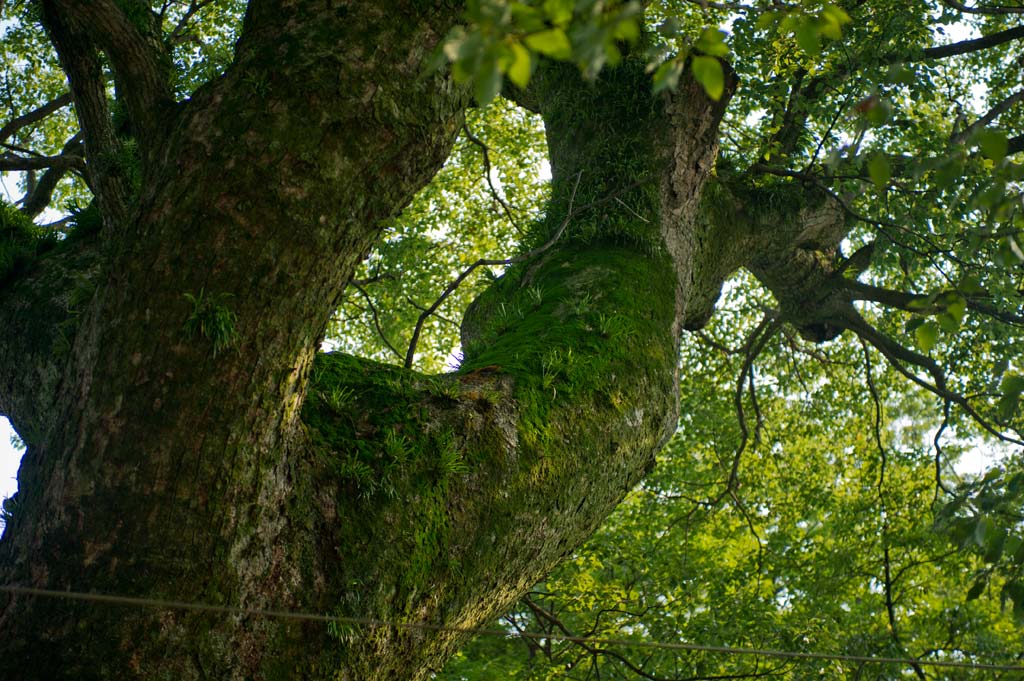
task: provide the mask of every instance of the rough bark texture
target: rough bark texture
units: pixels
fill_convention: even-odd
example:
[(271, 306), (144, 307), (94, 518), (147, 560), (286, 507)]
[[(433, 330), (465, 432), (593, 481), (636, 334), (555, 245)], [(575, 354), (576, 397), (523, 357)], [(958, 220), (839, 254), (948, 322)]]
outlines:
[[(397, 212), (439, 167), (452, 142), (467, 100), (443, 75), (422, 77), (422, 62), (459, 13), (433, 3), (253, 3), (233, 67), (186, 103), (165, 107), (146, 63), (134, 107), (159, 106), (160, 132), (140, 141), (139, 168), (95, 170), (101, 206), (114, 206), (100, 235), (58, 247), (0, 290), (0, 407), (27, 441), (16, 513), (0, 543), (0, 581), (31, 586), (472, 627), (492, 619), (584, 540), (653, 464), (655, 454), (676, 427), (676, 362), (680, 333), (707, 320), (723, 278), (747, 259), (759, 231), (734, 210), (713, 214), (701, 203), (716, 153), (716, 129), (726, 101), (714, 103), (691, 81), (673, 95), (653, 96), (642, 64), (628, 63), (587, 84), (573, 68), (550, 66), (538, 73), (529, 94), (547, 127), (555, 187), (540, 242), (569, 222), (555, 246), (511, 269), (471, 306), (463, 327), (465, 364), (457, 374), (433, 377), (340, 355), (314, 356), (334, 306), (383, 219)], [(123, 608), (20, 596), (0, 598), (0, 674), (5, 678), (424, 679), (464, 640), (460, 635), (383, 627), (350, 629), (266, 619)], [(57, 44), (78, 37), (61, 59), (138, 47), (85, 41), (77, 26), (91, 26), (89, 12), (54, 3), (49, 20)], [(82, 118), (91, 157), (110, 131)], [(124, 176), (141, 177), (134, 196), (119, 210)], [(767, 281), (777, 274), (768, 262), (761, 273)]]

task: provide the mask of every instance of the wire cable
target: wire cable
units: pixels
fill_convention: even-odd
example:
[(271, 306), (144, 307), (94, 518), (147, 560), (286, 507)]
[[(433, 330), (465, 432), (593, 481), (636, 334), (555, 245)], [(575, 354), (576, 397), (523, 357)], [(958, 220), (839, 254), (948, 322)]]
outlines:
[(37, 596), (115, 605), (208, 613), (366, 626), (394, 627), (400, 629), (457, 633), (478, 636), (497, 636), (507, 638), (522, 638), (540, 641), (563, 641), (582, 644), (615, 647), (701, 652), (808, 660), (839, 661), (876, 664), (917, 665), (935, 667), (1000, 671), (1024, 671), (1024, 666), (1016, 665), (870, 656), (832, 653), (792, 651), (673, 642), (645, 641), (569, 635), (556, 633), (518, 632), (496, 629), (461, 627), (418, 622), (395, 622), (371, 618), (309, 613), (285, 610), (263, 609), (124, 596), (111, 594), (64, 591), (12, 585), (0, 585), (0, 591), (15, 595)]

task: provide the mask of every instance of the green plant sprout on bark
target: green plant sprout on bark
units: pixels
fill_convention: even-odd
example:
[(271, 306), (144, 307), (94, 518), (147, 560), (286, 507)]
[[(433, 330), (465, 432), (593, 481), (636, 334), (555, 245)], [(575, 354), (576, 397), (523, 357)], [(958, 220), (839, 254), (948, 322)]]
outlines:
[(233, 294), (208, 294), (201, 288), (198, 294), (184, 293), (183, 298), (191, 304), (192, 308), (182, 328), (189, 337), (199, 335), (211, 341), (214, 358), (218, 353), (230, 348), (237, 342), (238, 332), (236, 328), (237, 316), (227, 304)]

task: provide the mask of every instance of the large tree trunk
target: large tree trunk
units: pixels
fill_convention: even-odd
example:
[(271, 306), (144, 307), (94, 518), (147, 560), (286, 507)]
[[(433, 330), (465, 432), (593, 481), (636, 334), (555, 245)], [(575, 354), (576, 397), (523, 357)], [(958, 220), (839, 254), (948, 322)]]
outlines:
[[(460, 123), (464, 97), (444, 76), (422, 77), (422, 62), (456, 16), (454, 10), (415, 11), (422, 2), (316, 11), (304, 2), (266, 10), (254, 1), (234, 67), (183, 106), (158, 105), (141, 144), (141, 188), (118, 220), (117, 195), (98, 238), (63, 245), (0, 291), (0, 406), (29, 444), (19, 477), (18, 509), (0, 544), (0, 583), (470, 628), (489, 621), (583, 541), (649, 468), (676, 424), (676, 353), (682, 329), (705, 320), (722, 279), (739, 259), (699, 215), (701, 189), (712, 167), (721, 108), (689, 81), (673, 97), (652, 97), (642, 66), (629, 63), (588, 84), (572, 68), (550, 67), (537, 74), (530, 95), (547, 124), (555, 187), (542, 240), (558, 235), (552, 246), (506, 273), (472, 307), (463, 326), (465, 364), (457, 374), (433, 377), (340, 355), (315, 356), (326, 324), (356, 265), (373, 243), (380, 221), (398, 211), (442, 163)], [(269, 678), (422, 679), (443, 663), (464, 637), (452, 632), (389, 627), (340, 628), (277, 619), (127, 607), (21, 595), (0, 597), (0, 674), (5, 678)], [(50, 30), (68, 46), (77, 29), (53, 9)], [(125, 187), (110, 175), (95, 183), (115, 195)]]

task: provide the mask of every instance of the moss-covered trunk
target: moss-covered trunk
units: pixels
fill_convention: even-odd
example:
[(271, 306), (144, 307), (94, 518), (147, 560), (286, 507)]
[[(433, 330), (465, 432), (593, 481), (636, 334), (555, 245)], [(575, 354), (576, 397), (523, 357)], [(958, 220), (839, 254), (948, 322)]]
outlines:
[[(107, 225), (77, 265), (65, 246), (40, 260), (35, 270), (1, 289), (5, 319), (63, 305), (45, 286), (81, 275), (85, 288), (72, 310), (34, 341), (51, 345), (46, 396), (6, 398), (1, 403), (30, 445), (20, 475), (19, 508), (0, 544), (0, 581), (28, 586), (469, 627), (488, 622), (585, 539), (644, 473), (675, 426), (677, 344), (682, 328), (702, 316), (719, 282), (692, 264), (718, 255), (696, 220), (700, 192), (715, 152), (715, 130), (720, 110), (691, 82), (673, 99), (652, 97), (642, 65), (628, 64), (589, 84), (568, 67), (538, 73), (533, 94), (547, 123), (555, 194), (537, 243), (562, 231), (554, 245), (508, 272), (472, 306), (463, 326), (465, 363), (457, 374), (433, 377), (340, 355), (314, 356), (329, 316), (356, 264), (373, 242), (377, 226), (433, 174), (451, 144), (464, 100), (442, 76), (421, 78), (421, 62), (452, 19), (452, 12), (370, 8), (342, 12), (286, 3), (289, 16), (261, 15), (256, 2), (230, 72), (167, 117), (168, 133), (142, 150), (142, 184), (127, 222)], [(6, 678), (335, 678), (355, 680), (427, 678), (464, 638), (458, 634), (388, 627), (342, 628), (268, 618), (112, 606), (20, 595), (0, 597), (0, 673)], [(6, 386), (21, 386), (10, 364), (39, 352), (9, 338), (0, 344)], [(58, 329), (70, 346), (57, 348)]]

